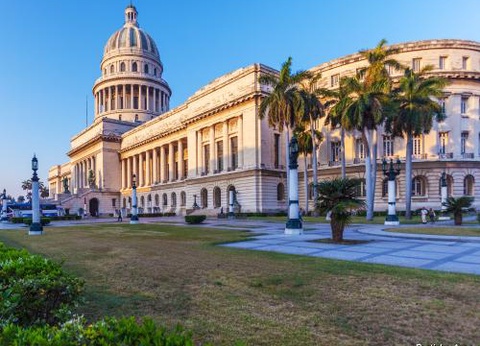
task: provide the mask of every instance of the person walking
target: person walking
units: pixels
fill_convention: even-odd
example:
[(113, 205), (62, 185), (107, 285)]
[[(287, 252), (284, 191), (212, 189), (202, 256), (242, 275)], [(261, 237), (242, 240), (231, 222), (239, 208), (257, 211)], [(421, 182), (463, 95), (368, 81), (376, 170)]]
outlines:
[(428, 212), (426, 208), (424, 208), (426, 207), (422, 208), (420, 214), (421, 212), (421, 220), (423, 224), (426, 224), (427, 222), (427, 218)]
[(121, 222), (123, 221), (122, 216), (122, 211), (119, 209), (116, 210), (117, 214), (118, 218), (117, 216), (117, 222)]
[(435, 221), (436, 215), (434, 210), (432, 209), (434, 208), (430, 208), (429, 211), (428, 216), (429, 214), (430, 222), (433, 224)]

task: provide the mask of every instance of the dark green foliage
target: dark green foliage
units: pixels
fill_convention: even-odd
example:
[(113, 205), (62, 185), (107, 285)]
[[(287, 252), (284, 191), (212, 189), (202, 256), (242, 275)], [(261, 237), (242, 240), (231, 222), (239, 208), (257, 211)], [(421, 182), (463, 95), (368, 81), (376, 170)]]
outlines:
[(463, 221), (463, 213), (469, 210), (474, 200), (474, 197), (464, 196), (456, 198), (452, 197), (448, 197), (446, 202), (442, 205), (446, 207), (445, 212), (448, 213), (452, 213), (454, 217), (454, 225), (461, 225)]
[(0, 345), (14, 345), (21, 346), (34, 345), (63, 346), (86, 345), (136, 345), (177, 346), (193, 346), (193, 342), (191, 334), (178, 327), (171, 332), (161, 327), (157, 327), (151, 319), (145, 319), (140, 323), (136, 322), (134, 317), (117, 319), (113, 318), (107, 318), (92, 324), (88, 324), (81, 318), (72, 320), (59, 327), (46, 325), (26, 328), (23, 328), (15, 324), (7, 324), (0, 333)]
[(206, 218), (206, 215), (189, 215), (185, 216), (185, 221), (189, 224), (199, 224), (203, 222)]
[[(40, 222), (42, 226), (44, 226), (50, 224), (51, 220), (51, 218), (43, 217), (41, 217)], [(32, 218), (24, 218), (23, 217), (22, 222), (27, 225), (31, 225), (32, 223)]]
[(50, 218), (54, 221), (61, 220), (80, 220), (81, 218), (81, 216), (77, 215), (66, 215), (62, 216), (54, 216)]
[[(137, 214), (139, 218), (140, 217), (142, 218), (147, 217), (165, 217), (174, 216), (177, 214), (174, 212), (167, 212), (165, 213), (141, 213)], [(131, 218), (131, 213), (129, 213), (128, 215), (127, 213), (127, 218)]]
[(12, 249), (0, 244), (0, 326), (9, 323), (14, 323), (24, 326), (43, 324), (54, 324), (71, 318), (71, 309), (78, 303), (84, 282), (63, 272), (60, 264), (29, 253), (25, 250)]
[(364, 207), (364, 202), (357, 198), (358, 187), (361, 183), (361, 179), (338, 178), (337, 179), (322, 181), (317, 186), (319, 194), (316, 204), (317, 209), (321, 213), (331, 212), (331, 222), (330, 220), (333, 241), (340, 242), (343, 240), (343, 233), (345, 226), (349, 224), (353, 212)]
[(15, 224), (22, 223), (24, 222), (24, 218), (22, 217), (13, 217), (10, 219), (10, 223), (11, 222)]

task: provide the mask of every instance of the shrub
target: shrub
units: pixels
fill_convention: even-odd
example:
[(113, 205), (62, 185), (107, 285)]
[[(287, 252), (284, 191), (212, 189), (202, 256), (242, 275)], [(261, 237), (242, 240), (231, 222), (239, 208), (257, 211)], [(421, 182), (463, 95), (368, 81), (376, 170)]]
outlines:
[(25, 219), (22, 217), (12, 217), (10, 220), (11, 222), (17, 224), (25, 222), (23, 220)]
[(83, 284), (81, 280), (63, 272), (60, 264), (29, 253), (25, 250), (12, 249), (0, 244), (0, 326), (10, 323), (26, 326), (41, 324), (54, 324), (71, 318), (71, 310), (79, 302)]
[[(44, 226), (50, 224), (51, 220), (51, 218), (43, 217), (42, 216), (40, 222), (42, 226)], [(24, 224), (29, 225), (33, 224), (32, 223), (32, 218), (23, 218), (22, 220)]]
[(185, 221), (189, 224), (199, 224), (203, 222), (206, 218), (206, 215), (189, 215), (185, 216)]
[(0, 333), (0, 345), (48, 345), (52, 346), (79, 345), (124, 345), (193, 346), (193, 342), (191, 333), (185, 331), (179, 326), (173, 330), (169, 331), (162, 327), (158, 327), (151, 319), (145, 319), (142, 323), (137, 323), (133, 317), (117, 319), (113, 318), (106, 318), (97, 322), (88, 325), (83, 318), (77, 318), (65, 323), (61, 327), (53, 326), (40, 326), (24, 328), (15, 324), (8, 324)]
[(477, 216), (477, 220), (480, 224), (480, 213), (478, 213)]

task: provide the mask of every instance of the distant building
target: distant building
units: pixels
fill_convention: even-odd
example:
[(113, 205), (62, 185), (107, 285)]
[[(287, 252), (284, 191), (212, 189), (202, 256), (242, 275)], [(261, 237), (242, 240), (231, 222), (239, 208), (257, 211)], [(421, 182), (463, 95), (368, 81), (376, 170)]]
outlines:
[[(128, 6), (125, 11), (125, 24), (107, 40), (101, 65), (101, 77), (96, 80), (93, 89), (95, 100), (95, 118), (92, 124), (72, 138), (68, 162), (51, 168), (48, 179), (51, 197), (73, 212), (85, 207), (90, 215), (109, 214), (120, 208), (131, 209), (132, 174), (137, 177), (140, 213), (173, 212), (184, 214), (197, 202), (203, 213), (215, 214), (228, 207), (230, 189), (235, 191), (235, 208), (243, 212), (268, 212), (285, 211), (287, 207), (286, 192), (285, 139), (277, 130), (268, 127), (267, 120), (259, 120), (259, 104), (268, 90), (257, 82), (262, 73), (276, 73), (275, 69), (259, 64), (251, 65), (220, 77), (199, 90), (183, 104), (171, 110), (169, 106), (171, 91), (166, 81), (162, 79), (163, 67), (155, 41), (138, 26), (136, 7)], [(432, 73), (447, 77), (452, 83), (446, 87), (441, 103), (448, 117), (445, 122), (435, 125), (430, 134), (415, 139), (413, 173), (413, 208), (425, 206), (440, 207), (440, 179), (442, 172), (446, 171), (450, 194), (454, 196), (468, 195), (479, 196), (480, 192), (474, 182), (480, 180), (480, 43), (460, 40), (431, 40), (396, 45), (401, 51), (395, 58), (416, 69), (430, 63), (436, 67)], [(339, 131), (330, 131), (321, 121), (317, 124), (326, 136), (320, 146), (318, 171), (320, 180), (339, 175)], [(367, 63), (358, 53), (311, 68), (322, 73), (321, 87), (335, 88), (342, 76), (354, 74)], [(362, 178), (364, 173), (362, 140), (358, 133), (347, 134), (346, 151), (347, 175)], [(393, 140), (386, 135), (380, 137), (379, 157), (405, 157), (405, 146), (402, 139)], [(376, 209), (385, 211), (387, 203), (386, 185), (379, 171), (376, 195)], [(307, 192), (303, 187), (303, 159), (300, 159), (300, 206), (305, 207), (305, 193), (313, 207), (311, 184)], [(403, 209), (405, 194), (405, 175), (401, 173), (398, 179), (398, 208)], [(308, 163), (309, 183), (312, 178), (312, 166)], [(399, 71), (391, 71), (393, 76), (401, 75)]]

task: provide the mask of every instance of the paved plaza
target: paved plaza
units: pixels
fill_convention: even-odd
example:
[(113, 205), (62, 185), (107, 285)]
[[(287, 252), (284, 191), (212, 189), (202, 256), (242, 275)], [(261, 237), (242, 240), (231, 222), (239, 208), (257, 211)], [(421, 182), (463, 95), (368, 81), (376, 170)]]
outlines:
[[(344, 234), (344, 239), (366, 241), (366, 243), (351, 245), (342, 245), (313, 242), (319, 239), (331, 237), (330, 224), (320, 223), (305, 223), (305, 231), (303, 235), (284, 235), (283, 231), (285, 226), (283, 222), (267, 221), (209, 219), (198, 227), (210, 227), (237, 230), (244, 229), (252, 232), (252, 240), (221, 245), (227, 247), (238, 248), (259, 251), (270, 251), (282, 253), (379, 264), (480, 275), (480, 237), (437, 236), (433, 235), (390, 233), (383, 230), (386, 226), (365, 224), (351, 225), (347, 228)], [(74, 225), (116, 221), (108, 219), (89, 219), (78, 221), (61, 221), (53, 223), (51, 227), (69, 226)], [(163, 223), (185, 225), (183, 217), (170, 217), (168, 218), (143, 218), (140, 222), (149, 223)], [(26, 229), (24, 225), (0, 224), (0, 229), (14, 229), (19, 230)], [(428, 227), (420, 224), (419, 227)]]

